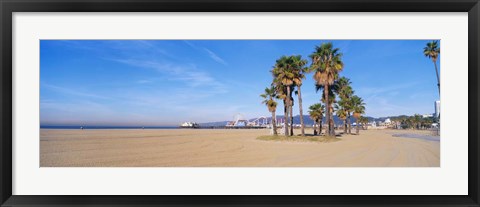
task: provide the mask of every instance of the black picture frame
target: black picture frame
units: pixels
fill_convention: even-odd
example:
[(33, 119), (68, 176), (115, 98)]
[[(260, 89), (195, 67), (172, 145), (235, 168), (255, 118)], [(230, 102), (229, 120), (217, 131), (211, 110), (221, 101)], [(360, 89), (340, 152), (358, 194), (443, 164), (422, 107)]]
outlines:
[[(362, 0), (228, 0), (137, 0), (71, 0), (67, 1), (53, 0), (0, 0), (1, 23), (0, 42), (0, 62), (1, 66), (0, 81), (0, 111), (1, 117), (0, 136), (0, 203), (4, 206), (109, 206), (257, 206), (271, 206), (275, 205), (290, 206), (360, 206), (383, 205), (414, 206), (480, 206), (479, 197), (479, 128), (478, 120), (480, 116), (478, 108), (479, 78), (479, 18), (480, 9), (479, 0)], [(468, 12), (468, 109), (469, 113), (468, 122), (468, 182), (468, 195), (408, 196), (339, 196), (197, 196), (93, 196), (89, 195), (69, 196), (54, 195), (50, 196), (40, 196), (12, 195), (12, 117), (12, 61), (12, 12)]]

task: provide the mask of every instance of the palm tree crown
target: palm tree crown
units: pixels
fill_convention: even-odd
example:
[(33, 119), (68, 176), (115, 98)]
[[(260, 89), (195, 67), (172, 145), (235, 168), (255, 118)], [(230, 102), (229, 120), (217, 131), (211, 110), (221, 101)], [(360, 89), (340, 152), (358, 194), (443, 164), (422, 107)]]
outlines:
[(425, 47), (424, 48), (424, 55), (429, 58), (433, 60), (432, 61), (436, 62), (440, 53), (440, 48), (438, 46), (438, 41), (432, 41), (426, 44), (428, 45)]
[(282, 56), (281, 58), (277, 60), (275, 65), (272, 71), (271, 71), (274, 76), (281, 84), (285, 86), (289, 86), (293, 84), (293, 80), (295, 76), (293, 68), (291, 64), (291, 60), (290, 58), (286, 56)]
[(363, 99), (355, 95), (351, 97), (351, 105), (354, 113), (354, 117), (358, 119), (361, 115), (365, 113), (365, 102), (364, 104)]
[(309, 56), (312, 60), (312, 64), (311, 68), (315, 73), (314, 78), (318, 84), (325, 85), (332, 85), (336, 79), (338, 74), (343, 68), (342, 55), (339, 51), (339, 48), (333, 48), (333, 43), (324, 43), (320, 46), (316, 46), (315, 51)]
[(317, 103), (312, 105), (309, 107), (309, 113), (310, 117), (314, 120), (318, 119), (322, 119), (323, 118), (323, 114), (325, 107), (321, 103)]
[(273, 99), (277, 98), (276, 91), (274, 87), (272, 86), (269, 88), (265, 88), (264, 92), (265, 93), (260, 95), (260, 96), (265, 99), (261, 102), (264, 104), (268, 107), (269, 111), (272, 112), (276, 110), (277, 102)]

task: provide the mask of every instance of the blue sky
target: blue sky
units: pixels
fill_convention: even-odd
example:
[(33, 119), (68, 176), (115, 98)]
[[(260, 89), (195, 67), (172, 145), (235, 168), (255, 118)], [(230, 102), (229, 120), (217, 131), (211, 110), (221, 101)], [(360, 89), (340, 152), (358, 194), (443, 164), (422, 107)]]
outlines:
[[(315, 46), (328, 41), (324, 40), (136, 40), (117, 40), (93, 41), (40, 40), (40, 121), (42, 125), (96, 125), (175, 126), (184, 121), (204, 122), (230, 120), (239, 112), (248, 118), (270, 115), (259, 96), (271, 82), (272, 77), (270, 71), (276, 59), (283, 55), (301, 55), (310, 61), (308, 55), (312, 53)], [(364, 99), (366, 104), (366, 115), (374, 117), (434, 113), (434, 101), (439, 99), (433, 62), (423, 55), (423, 50), (428, 40), (335, 40), (331, 42), (343, 52), (344, 70), (341, 75), (350, 78), (355, 93)], [(308, 74), (302, 88), (304, 112), (313, 103), (319, 102), (320, 93), (316, 93), (312, 74)], [(282, 115), (281, 100), (277, 114)], [(294, 107), (294, 114), (298, 115), (298, 107)]]

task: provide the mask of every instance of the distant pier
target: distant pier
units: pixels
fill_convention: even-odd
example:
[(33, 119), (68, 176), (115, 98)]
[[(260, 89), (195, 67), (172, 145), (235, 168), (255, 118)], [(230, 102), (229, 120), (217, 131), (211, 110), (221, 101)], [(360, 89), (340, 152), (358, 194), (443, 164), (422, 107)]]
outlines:
[(196, 128), (194, 129), (263, 129), (268, 128), (265, 126), (200, 126)]

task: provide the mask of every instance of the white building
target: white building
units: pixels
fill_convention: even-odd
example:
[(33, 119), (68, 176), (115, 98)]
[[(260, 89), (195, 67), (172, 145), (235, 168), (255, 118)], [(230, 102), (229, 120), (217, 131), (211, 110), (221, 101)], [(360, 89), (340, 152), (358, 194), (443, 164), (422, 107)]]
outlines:
[(425, 114), (421, 116), (424, 118), (428, 118), (433, 117), (433, 114)]
[(440, 101), (435, 101), (434, 105), (435, 109), (435, 111), (434, 115), (437, 119), (440, 115)]
[(388, 117), (385, 121), (386, 126), (387, 125), (390, 125), (391, 123), (390, 117), (389, 119)]

